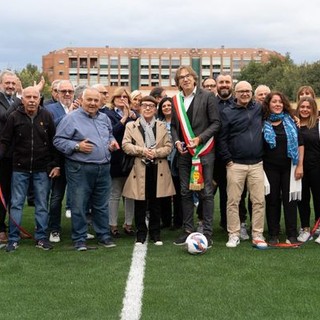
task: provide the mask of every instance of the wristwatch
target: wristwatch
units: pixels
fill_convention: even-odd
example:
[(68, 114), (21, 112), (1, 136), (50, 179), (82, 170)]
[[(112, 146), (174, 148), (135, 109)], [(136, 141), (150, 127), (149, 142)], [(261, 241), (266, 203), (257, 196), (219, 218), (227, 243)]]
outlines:
[(80, 151), (80, 145), (77, 143), (74, 148), (74, 149), (76, 152)]

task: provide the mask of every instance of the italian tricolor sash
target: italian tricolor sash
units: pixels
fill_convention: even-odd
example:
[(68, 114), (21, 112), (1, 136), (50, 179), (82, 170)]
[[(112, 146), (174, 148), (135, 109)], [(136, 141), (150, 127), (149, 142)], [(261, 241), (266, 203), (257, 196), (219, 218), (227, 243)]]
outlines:
[[(204, 188), (204, 182), (201, 162), (200, 157), (210, 152), (214, 145), (214, 139), (212, 136), (204, 145), (202, 144), (195, 148), (188, 148), (189, 153), (192, 155), (192, 163), (191, 172), (190, 176), (189, 189), (192, 190), (198, 191)], [(185, 143), (188, 145), (190, 140), (196, 137), (193, 131), (188, 117), (186, 111), (184, 104), (184, 99), (181, 92), (173, 97), (173, 103), (180, 125)]]

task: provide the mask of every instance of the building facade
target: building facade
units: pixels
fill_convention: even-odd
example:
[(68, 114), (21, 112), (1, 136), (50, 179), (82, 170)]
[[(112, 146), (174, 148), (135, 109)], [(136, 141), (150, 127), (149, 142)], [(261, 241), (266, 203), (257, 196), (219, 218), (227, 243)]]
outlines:
[(228, 72), (236, 79), (242, 68), (252, 61), (255, 61), (259, 63), (268, 61), (269, 57), (272, 55), (282, 56), (279, 53), (261, 48), (257, 49), (247, 48), (228, 48), (222, 47), (218, 49), (210, 48), (109, 48), (111, 47), (99, 48), (86, 47), (80, 48), (71, 47), (53, 51), (42, 57), (42, 62), (43, 72), (47, 74), (50, 81), (57, 79), (70, 79), (74, 85), (93, 85), (97, 83), (101, 83), (112, 88), (119, 86), (127, 87), (131, 91), (138, 89), (144, 91), (148, 91), (157, 86), (161, 86), (169, 90), (175, 88), (174, 76), (177, 69), (180, 65), (191, 65), (198, 75), (200, 80), (210, 76), (215, 76), (222, 72)]

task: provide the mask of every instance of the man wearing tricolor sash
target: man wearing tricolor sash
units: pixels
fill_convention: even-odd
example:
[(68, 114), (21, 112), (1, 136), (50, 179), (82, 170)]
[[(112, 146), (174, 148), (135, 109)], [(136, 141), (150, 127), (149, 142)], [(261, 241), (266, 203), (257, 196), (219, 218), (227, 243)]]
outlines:
[(188, 235), (194, 231), (194, 225), (193, 216), (194, 212), (193, 193), (197, 191), (203, 202), (203, 232), (207, 239), (209, 247), (212, 245), (212, 225), (214, 204), (213, 199), (213, 186), (212, 182), (214, 163), (214, 139), (220, 128), (220, 123), (219, 112), (215, 103), (215, 97), (209, 92), (197, 87), (197, 83), (198, 77), (195, 71), (189, 66), (182, 66), (178, 68), (175, 77), (175, 81), (180, 91), (177, 95), (173, 97), (173, 116), (171, 124), (171, 129), (173, 141), (179, 153), (178, 160), (178, 165), (181, 189), (184, 233), (174, 242), (177, 245), (183, 245)]

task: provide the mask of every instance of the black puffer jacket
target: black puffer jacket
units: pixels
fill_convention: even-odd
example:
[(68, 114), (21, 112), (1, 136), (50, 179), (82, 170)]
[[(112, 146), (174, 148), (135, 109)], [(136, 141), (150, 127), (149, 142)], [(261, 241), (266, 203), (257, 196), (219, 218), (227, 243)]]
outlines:
[(2, 158), (8, 148), (12, 145), (13, 155), (13, 170), (23, 172), (50, 172), (52, 168), (60, 166), (60, 158), (58, 153), (54, 147), (52, 142), (55, 134), (55, 126), (51, 114), (46, 110), (40, 107), (37, 113), (33, 119), (26, 114), (23, 107), (20, 107), (10, 115), (0, 137), (0, 158)]

